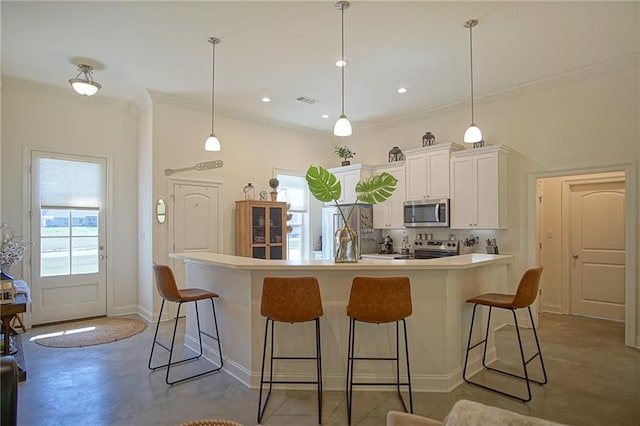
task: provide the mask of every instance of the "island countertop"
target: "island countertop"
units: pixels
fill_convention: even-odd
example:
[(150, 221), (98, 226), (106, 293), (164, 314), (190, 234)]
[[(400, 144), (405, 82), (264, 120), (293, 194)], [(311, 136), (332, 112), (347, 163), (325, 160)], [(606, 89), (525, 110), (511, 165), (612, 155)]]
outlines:
[(513, 261), (514, 255), (498, 255), (475, 253), (432, 259), (374, 259), (364, 258), (355, 263), (336, 263), (332, 260), (268, 260), (205, 252), (170, 253), (170, 257), (189, 263), (220, 266), (232, 269), (245, 270), (296, 270), (322, 270), (330, 268), (334, 270), (438, 270), (453, 270), (474, 268), (484, 266), (495, 266), (507, 264)]
[[(433, 259), (363, 259), (355, 263), (336, 263), (332, 260), (266, 260), (205, 252), (187, 252), (170, 254), (175, 260), (185, 262), (185, 287), (209, 289), (219, 295), (215, 302), (224, 357), (224, 370), (249, 387), (256, 388), (259, 384), (265, 318), (261, 314), (261, 291), (265, 277), (278, 275), (282, 277), (313, 276), (319, 281), (324, 314), (321, 319), (323, 378), (325, 389), (340, 390), (344, 386), (348, 324), (346, 311), (352, 279), (357, 276), (406, 276), (410, 279), (413, 313), (407, 320), (410, 349), (412, 385), (415, 391), (447, 392), (462, 382), (462, 367), (472, 306), (464, 301), (483, 292), (508, 292), (507, 272), (515, 256), (476, 253)], [(359, 324), (359, 346), (366, 354), (387, 356), (395, 345), (393, 324)], [(283, 353), (313, 353), (315, 346), (305, 326), (288, 327), (276, 343)], [(383, 366), (363, 364), (356, 373), (357, 380), (392, 381), (396, 371), (390, 363)], [(195, 350), (198, 346), (198, 333), (193, 305), (187, 308), (187, 333), (184, 344)], [(314, 373), (307, 365), (274, 366), (277, 376), (292, 374), (312, 381)], [(482, 353), (477, 347), (470, 357), (470, 372), (481, 369)], [(215, 342), (204, 339), (208, 358), (216, 360), (219, 356)], [(205, 325), (211, 326), (213, 322), (205, 308), (199, 313)], [(495, 360), (495, 346), (488, 349), (487, 361)]]

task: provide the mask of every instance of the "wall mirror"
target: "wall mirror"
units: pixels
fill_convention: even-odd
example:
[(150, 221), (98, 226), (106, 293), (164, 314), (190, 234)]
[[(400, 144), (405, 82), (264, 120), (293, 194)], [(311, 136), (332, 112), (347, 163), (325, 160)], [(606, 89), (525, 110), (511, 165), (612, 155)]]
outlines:
[(164, 199), (160, 198), (157, 202), (156, 209), (156, 216), (159, 223), (161, 224), (165, 223), (166, 217), (166, 204)]

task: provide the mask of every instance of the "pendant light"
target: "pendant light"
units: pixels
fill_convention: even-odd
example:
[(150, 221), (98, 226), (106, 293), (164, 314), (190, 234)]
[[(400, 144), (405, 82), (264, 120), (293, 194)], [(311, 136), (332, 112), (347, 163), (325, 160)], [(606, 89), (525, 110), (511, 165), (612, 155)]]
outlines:
[[(342, 82), (341, 91), (341, 114), (334, 126), (334, 135), (342, 137), (352, 135), (352, 127), (344, 112), (344, 78), (345, 66), (341, 66), (341, 78)], [(350, 7), (350, 3), (347, 1), (338, 1), (335, 5), (336, 9), (341, 11), (341, 50), (342, 48), (341, 56), (341, 60), (343, 64), (345, 63), (344, 46), (344, 11)]]
[(473, 53), (472, 30), (479, 22), (475, 19), (465, 21), (464, 27), (469, 28), (470, 38), (470, 64), (471, 96), (471, 124), (465, 132), (464, 135), (464, 143), (473, 143), (473, 147), (475, 148), (484, 146), (484, 142), (481, 130), (475, 123), (474, 116), (474, 99), (473, 70)]
[[(91, 96), (95, 95), (102, 86), (98, 83), (94, 81), (92, 75), (93, 67), (89, 65), (83, 64), (78, 64), (78, 73), (75, 78), (70, 79), (69, 82), (75, 92), (80, 95), (85, 96)], [(81, 78), (81, 74), (85, 75)]]
[(212, 45), (213, 54), (212, 57), (212, 84), (211, 109), (212, 113), (211, 118), (211, 132), (210, 136), (206, 139), (205, 144), (205, 151), (221, 151), (221, 145), (219, 139), (215, 136), (214, 129), (214, 113), (215, 79), (215, 46), (220, 43), (220, 39), (211, 36), (208, 40)]

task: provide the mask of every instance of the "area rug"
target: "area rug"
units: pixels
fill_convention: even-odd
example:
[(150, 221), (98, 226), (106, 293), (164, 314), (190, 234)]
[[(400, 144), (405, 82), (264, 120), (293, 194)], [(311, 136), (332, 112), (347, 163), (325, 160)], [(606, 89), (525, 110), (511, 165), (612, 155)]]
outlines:
[(95, 319), (85, 320), (55, 325), (48, 327), (46, 332), (36, 335), (30, 339), (40, 345), (48, 347), (66, 348), (96, 345), (113, 342), (127, 338), (137, 334), (145, 330), (147, 326), (145, 322), (140, 320), (129, 318), (97, 318)]

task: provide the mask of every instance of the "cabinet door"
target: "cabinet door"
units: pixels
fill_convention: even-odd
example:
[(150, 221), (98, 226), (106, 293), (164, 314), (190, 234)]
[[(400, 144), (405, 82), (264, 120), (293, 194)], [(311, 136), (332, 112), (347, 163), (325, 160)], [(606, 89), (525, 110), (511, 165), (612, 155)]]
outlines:
[(384, 202), (373, 206), (373, 218), (374, 228), (384, 229), (389, 228), (396, 229), (404, 227), (403, 208), (405, 197), (405, 166), (399, 166), (395, 167), (386, 167), (376, 170), (376, 174), (380, 174), (386, 172), (397, 178), (396, 188), (390, 198)]
[(474, 174), (474, 165), (473, 157), (460, 157), (452, 160), (450, 164), (451, 170), (451, 191), (450, 214), (450, 228), (463, 229), (475, 228), (477, 214), (476, 189), (475, 191), (476, 182)]
[(268, 229), (266, 225), (269, 219), (267, 214), (267, 210), (263, 205), (251, 206), (251, 234), (252, 256), (254, 258), (258, 258), (267, 259), (267, 245), (266, 245), (268, 233)]
[(450, 154), (448, 150), (441, 150), (433, 152), (428, 152), (426, 156), (426, 170), (427, 174), (426, 179), (426, 195), (428, 199), (445, 199), (450, 197)]
[(357, 184), (361, 178), (361, 174), (360, 170), (356, 170), (343, 173), (341, 177), (342, 191), (341, 203), (346, 204), (351, 204), (357, 202), (356, 191), (355, 189)]
[(286, 223), (282, 207), (269, 207), (268, 238), (268, 259), (285, 259)]
[(498, 158), (496, 154), (488, 154), (475, 157), (475, 172), (477, 199), (477, 218), (475, 223), (478, 228), (491, 229), (499, 228), (499, 207), (500, 203), (499, 194), (499, 175)]
[(410, 201), (426, 199), (427, 193), (427, 153), (423, 152), (419, 153), (413, 154), (406, 156), (405, 164), (406, 170), (406, 200)]

